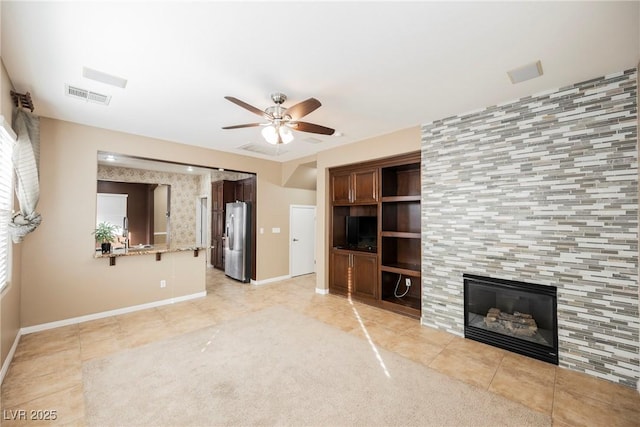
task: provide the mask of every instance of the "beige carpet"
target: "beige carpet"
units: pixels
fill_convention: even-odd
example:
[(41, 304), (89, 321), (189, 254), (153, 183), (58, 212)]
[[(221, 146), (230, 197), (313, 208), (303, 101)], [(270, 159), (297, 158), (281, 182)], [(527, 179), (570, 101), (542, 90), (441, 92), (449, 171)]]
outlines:
[(449, 378), (424, 366), (379, 348), (376, 353), (368, 342), (283, 307), (272, 307), (240, 319), (84, 363), (83, 372), (87, 423), (92, 426), (252, 426), (256, 425), (329, 426), (373, 426), (377, 425), (420, 426), (551, 426), (550, 418), (496, 395)]

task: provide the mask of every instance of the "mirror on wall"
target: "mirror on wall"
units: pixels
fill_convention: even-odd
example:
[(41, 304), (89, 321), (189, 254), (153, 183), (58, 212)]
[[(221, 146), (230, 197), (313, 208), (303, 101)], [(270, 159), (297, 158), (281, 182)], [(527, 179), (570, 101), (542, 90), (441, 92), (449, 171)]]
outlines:
[(238, 180), (252, 175), (244, 173), (168, 162), (125, 155), (116, 153), (99, 151), (97, 158), (97, 180), (96, 225), (106, 220), (115, 226), (118, 240), (113, 246), (116, 252), (127, 243), (130, 249), (161, 249), (169, 247), (199, 247), (208, 246), (208, 242), (202, 240), (210, 234), (210, 218), (208, 214), (211, 210), (209, 203), (212, 182), (223, 179)]

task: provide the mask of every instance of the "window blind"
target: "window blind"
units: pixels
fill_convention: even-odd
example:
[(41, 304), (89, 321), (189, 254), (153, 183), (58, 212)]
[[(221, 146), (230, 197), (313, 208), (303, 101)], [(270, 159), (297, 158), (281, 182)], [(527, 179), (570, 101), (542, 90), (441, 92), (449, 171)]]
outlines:
[(10, 255), (10, 246), (9, 229), (8, 225), (10, 221), (13, 202), (13, 178), (12, 153), (15, 140), (15, 135), (2, 116), (0, 116), (0, 290), (4, 288), (8, 282)]

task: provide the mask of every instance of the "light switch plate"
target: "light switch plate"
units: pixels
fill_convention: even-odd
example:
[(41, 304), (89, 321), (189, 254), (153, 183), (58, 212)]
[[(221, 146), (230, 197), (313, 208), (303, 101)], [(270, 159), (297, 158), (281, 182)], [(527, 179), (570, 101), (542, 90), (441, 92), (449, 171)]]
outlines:
[(279, 227), (275, 227), (273, 228), (272, 229), (272, 233), (276, 234), (280, 233), (280, 229)]

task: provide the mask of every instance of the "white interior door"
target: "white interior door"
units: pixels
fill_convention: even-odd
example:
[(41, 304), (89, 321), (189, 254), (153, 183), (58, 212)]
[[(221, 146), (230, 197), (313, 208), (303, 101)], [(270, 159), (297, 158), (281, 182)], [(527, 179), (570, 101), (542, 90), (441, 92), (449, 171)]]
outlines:
[(316, 210), (315, 206), (311, 206), (291, 205), (290, 210), (290, 274), (292, 277), (311, 273), (315, 272), (315, 230)]

